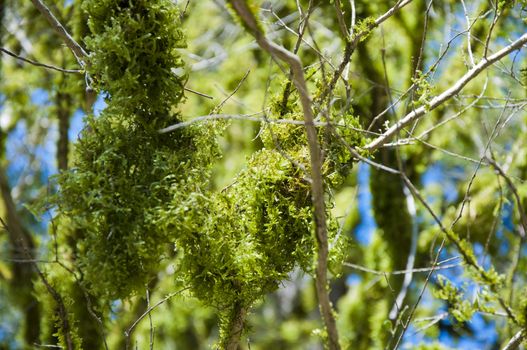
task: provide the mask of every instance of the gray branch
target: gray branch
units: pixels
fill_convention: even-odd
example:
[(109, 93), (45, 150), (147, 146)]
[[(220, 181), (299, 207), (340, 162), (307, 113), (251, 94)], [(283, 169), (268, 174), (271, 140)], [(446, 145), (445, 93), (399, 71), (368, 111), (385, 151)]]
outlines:
[(53, 14), (49, 8), (40, 0), (31, 0), (35, 6), (46, 18), (56, 32), (62, 37), (66, 44), (74, 54), (79, 61), (80, 64), (84, 66), (83, 58), (87, 57), (88, 53), (77, 43), (65, 28), (58, 20)]
[(311, 195), (314, 207), (315, 229), (318, 246), (318, 254), (316, 272), (316, 289), (322, 316), (328, 333), (329, 349), (333, 350), (340, 349), (337, 327), (328, 293), (327, 262), (329, 251), (327, 234), (326, 213), (324, 194), (324, 184), (322, 174), (322, 157), (315, 125), (315, 120), (312, 108), (312, 101), (308, 91), (302, 64), (298, 56), (271, 41), (260, 31), (257, 20), (244, 0), (230, 0), (231, 5), (246, 27), (255, 38), (259, 46), (275, 58), (284, 62), (288, 65), (293, 75), (293, 82), (299, 94), (303, 112), (310, 156), (311, 170)]
[(439, 95), (433, 98), (426, 106), (422, 106), (412, 111), (402, 118), (385, 132), (367, 145), (366, 144), (365, 149), (372, 151), (379, 148), (389, 141), (402, 129), (425, 115), (430, 111), (436, 108), (457, 94), (472, 80), (488, 67), (501, 59), (510, 53), (520, 48), (527, 43), (527, 32), (518, 39), (496, 53), (495, 54), (483, 59), (471, 69), (452, 86)]

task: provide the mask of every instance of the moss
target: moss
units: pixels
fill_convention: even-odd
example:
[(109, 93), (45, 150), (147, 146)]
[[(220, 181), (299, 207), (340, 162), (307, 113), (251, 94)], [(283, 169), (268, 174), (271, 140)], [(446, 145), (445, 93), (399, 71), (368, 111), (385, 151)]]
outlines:
[(124, 115), (131, 114), (138, 116), (144, 128), (159, 128), (167, 125), (166, 115), (182, 100), (185, 78), (173, 72), (181, 70), (184, 64), (177, 50), (187, 45), (180, 27), (179, 12), (176, 7), (170, 0), (158, 0), (154, 1), (140, 0), (119, 1), (107, 0), (102, 1), (93, 0), (82, 3), (89, 16), (88, 24), (92, 34), (86, 40), (87, 48), (91, 51), (89, 71), (96, 79), (98, 88), (108, 93), (111, 101), (120, 108)]
[(89, 117), (75, 151), (76, 158), (72, 169), (58, 178), (61, 189), (57, 202), (62, 214), (71, 218), (72, 225), (84, 234), (77, 239), (79, 266), (85, 274), (87, 283), (91, 290), (108, 298), (125, 297), (136, 291), (143, 289), (146, 281), (154, 273), (159, 262), (170, 249), (173, 239), (167, 231), (159, 228), (157, 209), (175, 198), (181, 200), (189, 193), (207, 186), (208, 168), (218, 153), (212, 129), (186, 128), (170, 134), (159, 135), (156, 129), (178, 122), (179, 118), (174, 108), (182, 100), (184, 77), (175, 76), (170, 69), (183, 66), (177, 49), (185, 45), (179, 25), (179, 12), (170, 1), (86, 1), (83, 5), (89, 16), (89, 25), (92, 35), (85, 40), (93, 53), (90, 58), (90, 72), (97, 80), (98, 87), (108, 93), (108, 106), (99, 118)]

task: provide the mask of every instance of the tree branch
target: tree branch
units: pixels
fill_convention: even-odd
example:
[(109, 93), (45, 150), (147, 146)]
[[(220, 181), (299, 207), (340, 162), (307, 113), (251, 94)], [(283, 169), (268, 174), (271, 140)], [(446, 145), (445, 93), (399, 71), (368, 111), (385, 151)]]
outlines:
[(387, 131), (364, 147), (366, 149), (372, 151), (377, 149), (386, 143), (396, 134), (402, 129), (408, 125), (424, 116), (428, 112), (436, 108), (457, 94), (472, 80), (488, 67), (510, 53), (520, 48), (527, 43), (527, 32), (518, 39), (493, 55), (483, 59), (471, 69), (452, 86), (439, 95), (433, 98), (426, 106), (422, 106), (412, 111), (402, 118), (394, 125), (390, 127)]
[(0, 52), (2, 52), (8, 55), (17, 59), (35, 66), (49, 69), (57, 71), (64, 73), (70, 73), (79, 74), (83, 72), (81, 70), (67, 69), (66, 69), (38, 62), (18, 55), (12, 52), (7, 49), (3, 48), (0, 47)]
[(224, 347), (227, 350), (237, 350), (243, 330), (246, 316), (247, 316), (247, 309), (240, 305), (235, 305), (233, 312), (232, 319), (230, 322), (229, 334), (228, 335)]
[(351, 38), (347, 43), (345, 47), (343, 58), (338, 68), (335, 72), (330, 82), (327, 87), (317, 99), (319, 103), (325, 100), (329, 93), (334, 89), (337, 82), (342, 75), (346, 67), (350, 62), (352, 54), (357, 46), (370, 32), (396, 13), (400, 9), (412, 2), (414, 0), (399, 0), (395, 5), (382, 15), (375, 20), (372, 24), (368, 26), (366, 30), (355, 32)]
[(83, 59), (87, 57), (88, 53), (77, 43), (64, 27), (53, 14), (49, 8), (40, 0), (31, 0), (37, 9), (45, 16), (48, 21), (52, 26), (57, 33), (62, 37), (66, 44), (74, 54), (83, 68), (85, 64)]
[(255, 38), (259, 46), (275, 58), (283, 61), (288, 64), (293, 74), (293, 82), (298, 91), (303, 111), (310, 155), (311, 171), (311, 194), (314, 208), (315, 228), (318, 246), (318, 255), (316, 271), (316, 287), (323, 320), (327, 329), (330, 349), (340, 349), (336, 324), (331, 304), (329, 299), (327, 273), (327, 261), (329, 253), (327, 234), (325, 201), (324, 196), (324, 186), (321, 168), (323, 163), (315, 125), (311, 99), (309, 95), (302, 64), (299, 57), (267, 39), (258, 26), (257, 20), (244, 0), (229, 0), (231, 5), (247, 28)]
[(514, 350), (518, 349), (527, 336), (525, 329), (522, 329), (516, 333), (509, 341), (502, 350)]

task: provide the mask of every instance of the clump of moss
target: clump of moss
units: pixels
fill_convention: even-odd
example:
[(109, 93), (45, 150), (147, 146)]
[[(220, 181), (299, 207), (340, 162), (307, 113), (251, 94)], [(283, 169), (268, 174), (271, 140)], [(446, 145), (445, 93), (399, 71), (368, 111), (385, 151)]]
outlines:
[(124, 115), (133, 114), (139, 117), (137, 121), (142, 123), (144, 127), (151, 128), (161, 127), (167, 123), (167, 118), (172, 114), (172, 109), (182, 100), (185, 77), (183, 73), (184, 64), (177, 50), (187, 45), (180, 27), (179, 10), (170, 0), (88, 0), (82, 4), (89, 16), (88, 24), (92, 34), (85, 40), (88, 48), (91, 52), (89, 70), (95, 78), (99, 88), (108, 92), (110, 101), (118, 106)]
[(207, 183), (208, 167), (213, 156), (217, 153), (214, 143), (198, 146), (195, 140), (199, 132), (192, 128), (182, 130), (174, 135), (164, 136), (153, 134), (143, 129), (141, 125), (123, 117), (110, 107), (99, 119), (89, 118), (87, 128), (76, 147), (76, 159), (74, 168), (60, 178), (61, 192), (60, 211), (72, 218), (74, 225), (85, 233), (77, 243), (80, 259), (79, 263), (93, 289), (99, 293), (122, 297), (128, 295), (132, 289), (143, 287), (150, 272), (154, 271), (163, 255), (171, 250), (172, 236), (158, 226), (157, 209), (174, 200), (181, 201), (189, 192), (197, 191)]
[(100, 1), (84, 1), (84, 7), (89, 17), (89, 25), (92, 35), (85, 40), (92, 52), (89, 69), (99, 88), (107, 93), (108, 106), (99, 117), (88, 117), (86, 127), (76, 147), (74, 166), (58, 178), (61, 189), (58, 200), (61, 213), (69, 217), (77, 233), (78, 263), (92, 291), (110, 298), (125, 297), (135, 291), (143, 289), (148, 278), (154, 273), (159, 262), (170, 249), (173, 239), (170, 233), (160, 228), (157, 210), (173, 200), (182, 201), (189, 194), (207, 186), (208, 170), (218, 152), (213, 129), (189, 127), (169, 134), (158, 134), (157, 129), (180, 121), (175, 107), (183, 98), (184, 77), (176, 75), (170, 70), (180, 68), (184, 65), (176, 50), (184, 45), (183, 35), (179, 27), (179, 12), (173, 3), (167, 0)]
[[(222, 343), (227, 340), (233, 324), (240, 316), (239, 311), (249, 309), (255, 302), (276, 289), (296, 266), (311, 273), (315, 254), (315, 242), (309, 174), (309, 157), (304, 126), (296, 124), (271, 124), (260, 133), (264, 148), (251, 156), (245, 169), (241, 171), (231, 185), (218, 192), (206, 194), (198, 192), (191, 194), (185, 206), (177, 199), (162, 216), (168, 230), (177, 228), (178, 234), (175, 247), (181, 251), (179, 276), (185, 285), (191, 285), (196, 296), (219, 309), (222, 322)], [(325, 140), (322, 132), (319, 137), (324, 141), (325, 161), (323, 167), (326, 178), (332, 176), (335, 184), (339, 184), (352, 166), (352, 157), (348, 147), (342, 143), (343, 137), (351, 148), (363, 141), (355, 133), (335, 135)], [(302, 116), (293, 102), (291, 111), (282, 115), (284, 119), (301, 120)], [(328, 223), (331, 240), (335, 238), (338, 226), (331, 217)], [(340, 239), (332, 252), (341, 257), (346, 254), (338, 254), (339, 249), (347, 246), (345, 240)], [(355, 118), (347, 116), (338, 122), (353, 125)]]

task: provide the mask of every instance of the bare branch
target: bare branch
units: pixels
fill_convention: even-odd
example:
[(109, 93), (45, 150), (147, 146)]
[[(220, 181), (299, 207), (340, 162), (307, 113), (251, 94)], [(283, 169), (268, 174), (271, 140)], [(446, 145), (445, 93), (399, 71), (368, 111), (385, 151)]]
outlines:
[(407, 270), (408, 269), (403, 270), (399, 270), (391, 272), (388, 272), (371, 269), (356, 264), (350, 263), (344, 263), (344, 265), (360, 271), (361, 271), (377, 275), (398, 275), (410, 273), (423, 273), (427, 272), (434, 271), (449, 269), (462, 266), (461, 263), (450, 264), (442, 266), (433, 267), (425, 268), (418, 268)]
[(514, 350), (518, 349), (527, 336), (527, 333), (525, 329), (522, 329), (516, 333), (509, 341), (502, 350)]
[(73, 38), (64, 27), (53, 14), (49, 8), (40, 0), (31, 0), (37, 9), (45, 16), (48, 21), (52, 26), (57, 33), (62, 37), (66, 44), (74, 54), (83, 68), (85, 64), (83, 60), (89, 55)]
[(406, 270), (407, 270), (404, 276), (403, 284), (399, 293), (389, 314), (389, 318), (392, 320), (396, 320), (399, 315), (399, 308), (403, 303), (413, 278), (413, 271), (415, 262), (415, 258), (417, 250), (417, 244), (419, 229), (417, 221), (417, 217), (415, 201), (408, 189), (405, 186), (404, 190), (409, 214), (412, 216), (412, 227), (411, 246), (407, 261)]
[(350, 31), (350, 35), (353, 35), (356, 22), (356, 13), (355, 0), (350, 0), (351, 14), (351, 20)]
[(451, 87), (432, 99), (426, 106), (422, 106), (412, 111), (402, 118), (394, 125), (389, 128), (385, 133), (366, 145), (365, 149), (372, 151), (377, 149), (386, 143), (396, 134), (402, 129), (416, 120), (422, 117), (428, 112), (436, 108), (460, 92), (463, 88), (466, 85), (488, 67), (510, 53), (520, 48), (527, 43), (527, 32), (518, 39), (493, 55), (483, 59), (462, 77)]
[[(161, 134), (168, 133), (181, 128), (187, 127), (195, 123), (217, 120), (234, 120), (249, 121), (270, 124), (279, 124), (306, 125), (305, 121), (289, 119), (269, 119), (265, 117), (266, 110), (251, 114), (212, 114), (196, 117), (190, 120), (172, 125), (157, 131)], [(378, 135), (380, 134), (351, 126), (342, 124), (332, 124), (332, 126), (346, 128), (359, 132), (371, 135)], [(328, 127), (328, 122), (314, 122), (314, 126), (319, 127)], [(264, 118), (255, 117), (258, 115), (264, 115)]]
[(213, 99), (213, 97), (211, 96), (197, 91), (186, 87), (184, 87), (184, 90), (188, 92), (192, 93), (196, 95), (210, 99)]
[(472, 50), (471, 43), (471, 29), (472, 25), (471, 25), (466, 6), (464, 0), (460, 0), (463, 8), (465, 19), (467, 23), (467, 49), (470, 61), (470, 67), (476, 66), (475, 65), (475, 63)]
[(217, 112), (221, 111), (224, 105), (231, 97), (235, 95), (247, 78), (250, 72), (250, 70), (247, 70), (247, 71), (242, 78), (238, 83), (234, 90), (224, 99), (221, 102), (218, 106), (214, 108), (214, 111)]
[(42, 63), (23, 57), (16, 54), (12, 52), (7, 49), (3, 48), (0, 47), (0, 52), (2, 52), (8, 55), (17, 59), (35, 66), (49, 69), (57, 71), (64, 73), (69, 73), (82, 74), (83, 72), (82, 70), (66, 69), (47, 64)]

